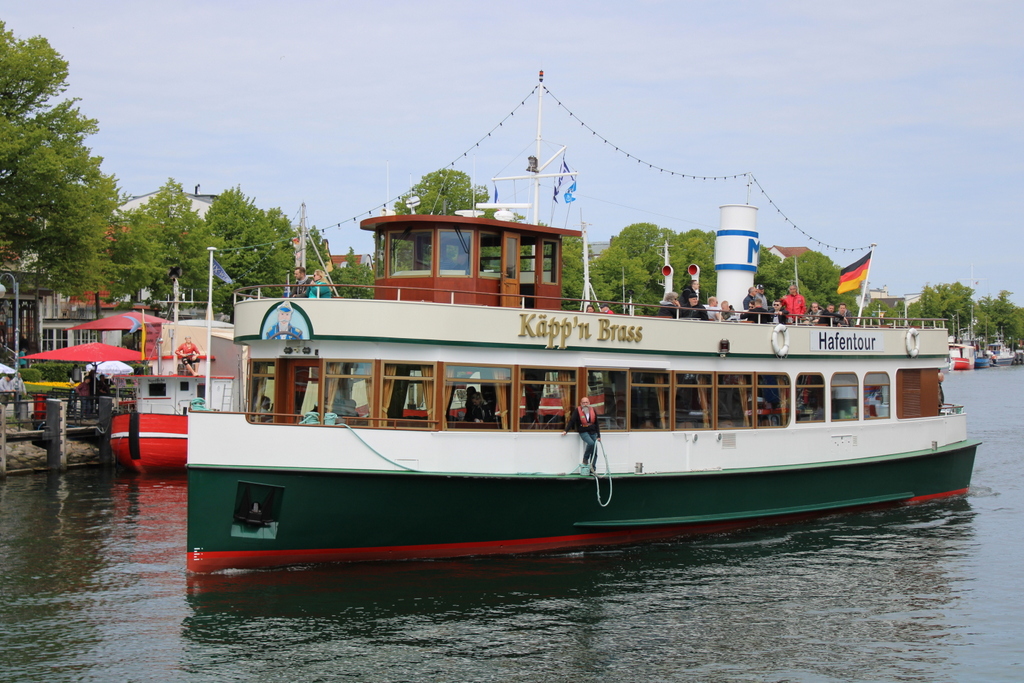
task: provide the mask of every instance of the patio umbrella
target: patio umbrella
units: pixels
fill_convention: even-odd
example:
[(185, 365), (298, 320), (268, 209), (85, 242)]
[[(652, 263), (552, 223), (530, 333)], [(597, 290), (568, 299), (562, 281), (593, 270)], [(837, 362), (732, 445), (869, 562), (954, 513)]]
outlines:
[(12, 368), (1, 363), (0, 364), (0, 374), (14, 374), (16, 371)]
[(94, 364), (97, 372), (104, 375), (130, 375), (135, 373), (132, 367), (120, 361), (110, 360)]
[(95, 342), (33, 354), (23, 357), (29, 360), (52, 360), (82, 362), (100, 362), (109, 360), (132, 361), (139, 361), (142, 353), (125, 348)]
[(148, 325), (160, 325), (168, 323), (168, 320), (136, 312), (129, 312), (87, 322), (68, 328), (70, 330), (94, 330), (98, 331), (131, 330), (139, 326), (141, 316), (141, 322)]

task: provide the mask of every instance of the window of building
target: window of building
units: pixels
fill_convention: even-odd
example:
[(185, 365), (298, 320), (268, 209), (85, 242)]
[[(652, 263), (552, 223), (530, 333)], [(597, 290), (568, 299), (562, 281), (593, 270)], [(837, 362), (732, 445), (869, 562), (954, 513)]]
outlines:
[(890, 414), (890, 384), (889, 375), (884, 372), (870, 372), (865, 375), (863, 391), (864, 403), (864, 413), (865, 419), (889, 418)]
[(511, 367), (501, 367), (457, 365), (446, 365), (445, 370), (445, 426), (449, 429), (509, 429), (509, 402), (511, 387)]
[(439, 240), (440, 276), (470, 276), (470, 261), (472, 250), (473, 233), (457, 230), (439, 230)]
[(784, 374), (757, 373), (757, 408), (758, 416), (757, 427), (784, 427), (789, 425), (791, 408), (790, 397), (790, 380), (788, 375)]
[(675, 429), (684, 430), (711, 429), (713, 422), (713, 375), (709, 373), (675, 373)]
[(748, 373), (738, 374), (720, 373), (717, 377), (717, 427), (721, 429), (742, 428), (749, 428), (753, 426), (752, 418), (753, 394), (753, 375)]
[(370, 424), (372, 400), (372, 378), (373, 364), (369, 361), (328, 361), (325, 366), (325, 411), (336, 414), (336, 424), (345, 424), (359, 426), (366, 426)]
[(552, 369), (520, 368), (519, 430), (546, 430), (561, 431), (565, 429), (567, 417), (577, 404), (576, 395), (576, 381), (577, 371), (568, 369)]
[(589, 370), (587, 376), (587, 395), (598, 417), (600, 430), (626, 430), (628, 422), (628, 393), (627, 389), (628, 375), (627, 370)]
[(669, 428), (669, 373), (657, 371), (631, 371), (630, 428), (637, 430), (660, 430)]
[(434, 424), (434, 368), (432, 364), (385, 363), (382, 380), (381, 399), (381, 412), (385, 419), (382, 426), (405, 428), (428, 428)]
[(413, 231), (397, 232), (390, 233), (389, 275), (393, 277), (400, 276), (430, 276), (432, 272), (432, 231)]
[(796, 423), (815, 422), (825, 422), (825, 385), (823, 375), (816, 373), (805, 373), (797, 376), (796, 387)]
[(838, 373), (832, 376), (831, 393), (831, 421), (840, 421), (856, 420), (859, 416), (859, 383), (856, 373)]

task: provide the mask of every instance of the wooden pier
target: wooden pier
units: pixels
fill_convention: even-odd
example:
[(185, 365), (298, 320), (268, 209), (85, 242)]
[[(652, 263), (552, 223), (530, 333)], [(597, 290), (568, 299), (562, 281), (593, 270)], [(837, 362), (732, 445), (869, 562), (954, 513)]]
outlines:
[[(68, 421), (68, 401), (63, 399), (47, 399), (45, 418), (42, 429), (21, 429), (18, 420), (9, 426), (6, 411), (0, 412), (0, 479), (8, 475), (46, 471), (65, 472), (69, 467), (84, 464), (111, 466), (115, 464), (110, 445), (110, 427), (113, 410), (113, 398), (100, 396), (96, 418), (87, 422), (80, 421), (70, 425)], [(15, 446), (27, 443), (35, 447), (29, 455)], [(83, 458), (82, 448), (75, 448), (76, 444), (87, 444), (90, 452)]]

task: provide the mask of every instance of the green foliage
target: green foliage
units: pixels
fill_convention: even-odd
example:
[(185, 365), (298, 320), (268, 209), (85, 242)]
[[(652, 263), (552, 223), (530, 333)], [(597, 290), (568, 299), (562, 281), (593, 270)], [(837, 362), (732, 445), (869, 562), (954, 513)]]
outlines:
[(32, 369), (39, 371), (41, 376), (39, 381), (52, 382), (67, 382), (71, 376), (73, 368), (78, 364), (73, 362), (57, 361), (41, 361), (33, 364)]
[[(369, 265), (357, 263), (357, 257), (351, 246), (346, 257), (346, 266), (339, 268), (335, 268), (329, 275), (332, 282), (338, 285), (373, 285), (376, 280), (372, 269)], [(352, 298), (369, 299), (373, 298), (373, 289), (356, 287), (339, 287), (335, 292), (340, 298)]]
[[(583, 242), (582, 238), (568, 236), (563, 238), (562, 247), (562, 297), (569, 299), (582, 299), (583, 287), (583, 269), (582, 254)], [(565, 310), (580, 310), (577, 302), (564, 301), (561, 306)]]
[(974, 290), (958, 282), (947, 284), (928, 285), (924, 288), (920, 299), (909, 306), (908, 316), (912, 318), (932, 318), (945, 320), (947, 328), (952, 335), (961, 336), (961, 330), (965, 335), (971, 324)]
[[(486, 186), (478, 185), (473, 188), (470, 176), (463, 172), (446, 168), (427, 174), (395, 203), (394, 209), (398, 215), (407, 215), (414, 212), (405, 203), (412, 196), (419, 196), (420, 202), (415, 211), (416, 214), (453, 215), (458, 210), (469, 210), (474, 208), (476, 202), (486, 202), (489, 198)], [(489, 210), (484, 214), (489, 217), (493, 217), (493, 211)]]
[(34, 368), (23, 368), (20, 372), (22, 380), (27, 383), (44, 381), (42, 371)]
[(104, 235), (118, 200), (114, 177), (101, 173), (101, 162), (83, 142), (98, 130), (97, 121), (85, 117), (76, 106), (77, 99), (58, 99), (67, 89), (68, 65), (42, 36), (18, 41), (0, 20), (0, 260), (31, 263), (41, 283), (65, 293), (79, 293), (98, 284)]
[(1016, 343), (1024, 337), (1024, 311), (1011, 303), (1008, 297), (1013, 293), (1003, 289), (995, 299), (990, 296), (983, 297), (979, 300), (975, 308), (975, 333), (990, 343), (1000, 338), (1008, 343)]

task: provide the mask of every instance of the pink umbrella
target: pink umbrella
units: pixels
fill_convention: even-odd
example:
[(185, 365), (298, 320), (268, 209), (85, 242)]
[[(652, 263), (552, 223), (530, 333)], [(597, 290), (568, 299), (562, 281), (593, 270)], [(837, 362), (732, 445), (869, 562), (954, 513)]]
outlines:
[(105, 331), (137, 329), (140, 324), (140, 320), (147, 325), (161, 325), (169, 322), (168, 320), (144, 314), (140, 312), (128, 312), (84, 323), (68, 328), (70, 330), (90, 330)]

